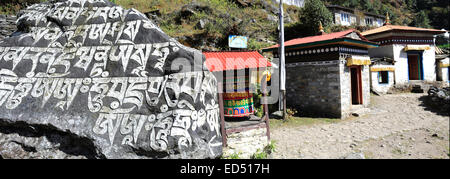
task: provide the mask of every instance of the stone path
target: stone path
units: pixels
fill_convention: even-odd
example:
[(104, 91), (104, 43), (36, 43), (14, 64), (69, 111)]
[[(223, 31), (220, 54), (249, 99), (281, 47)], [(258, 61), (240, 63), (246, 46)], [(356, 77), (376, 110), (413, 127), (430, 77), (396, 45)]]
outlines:
[(277, 150), (272, 156), (273, 158), (288, 159), (294, 159), (298, 158), (311, 159), (317, 158), (324, 159), (330, 159), (343, 158), (356, 153), (363, 154), (365, 158), (449, 158), (449, 117), (436, 114), (430, 111), (425, 110), (420, 99), (425, 94), (394, 94), (396, 95), (376, 96), (372, 98), (371, 112), (365, 116), (347, 120), (333, 124), (320, 124), (312, 126), (303, 126), (291, 128), (284, 128), (274, 129), (272, 133), (272, 139), (276, 141), (277, 146)]

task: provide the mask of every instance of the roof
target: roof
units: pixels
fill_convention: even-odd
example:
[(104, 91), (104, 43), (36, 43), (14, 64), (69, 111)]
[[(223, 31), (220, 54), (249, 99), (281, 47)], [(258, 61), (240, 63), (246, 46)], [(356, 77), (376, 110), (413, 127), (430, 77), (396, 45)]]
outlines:
[[(355, 13), (355, 9), (341, 6), (337, 5), (326, 5), (327, 8), (332, 9), (339, 9), (353, 12), (354, 13)], [(364, 11), (363, 12), (364, 14), (385, 19), (387, 17), (383, 15), (379, 15), (377, 14)]]
[(206, 58), (206, 62), (205, 63), (208, 68), (211, 72), (225, 71), (232, 70), (237, 70), (251, 68), (257, 68), (272, 67), (271, 63), (258, 52), (256, 51), (251, 51), (247, 52), (203, 52)]
[[(369, 41), (356, 30), (354, 29), (350, 29), (345, 31), (327, 34), (314, 36), (307, 37), (290, 40), (285, 42), (285, 46), (286, 48), (290, 47), (294, 47), (299, 45), (306, 46), (315, 45), (319, 43), (331, 43), (335, 42), (335, 40), (339, 39), (343, 40), (346, 39), (351, 41), (355, 41), (365, 43), (372, 46), (378, 46), (373, 42)], [(357, 40), (346, 37), (349, 34), (353, 33), (355, 31), (362, 40)], [(272, 49), (279, 48), (279, 44), (263, 49), (265, 51), (271, 50)]]
[(406, 26), (390, 25), (386, 25), (381, 27), (366, 31), (362, 33), (361, 34), (365, 36), (376, 34), (389, 31), (395, 30), (414, 31), (427, 32), (435, 34), (439, 34), (444, 33), (446, 32), (442, 30), (430, 29), (422, 28)]

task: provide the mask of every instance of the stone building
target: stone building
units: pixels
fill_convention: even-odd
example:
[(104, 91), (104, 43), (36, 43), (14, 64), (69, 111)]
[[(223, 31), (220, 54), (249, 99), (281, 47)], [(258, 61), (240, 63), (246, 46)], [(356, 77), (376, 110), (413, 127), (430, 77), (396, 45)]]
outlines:
[[(300, 113), (307, 115), (322, 116), (341, 118), (346, 118), (354, 111), (368, 106), (370, 102), (370, 83), (369, 66), (371, 63), (368, 53), (368, 49), (377, 47), (377, 45), (369, 41), (354, 29), (328, 34), (321, 35), (290, 40), (285, 43), (286, 50), (287, 90), (287, 99), (288, 107), (295, 107), (300, 109)], [(278, 44), (262, 50), (273, 53), (275, 58), (279, 58), (278, 49)]]
[(388, 18), (384, 26), (371, 30), (362, 33), (368, 40), (376, 42), (379, 44), (379, 48), (370, 49), (369, 53), (372, 58), (380, 58), (387, 57), (393, 59), (395, 64), (394, 78), (396, 85), (408, 85), (412, 83), (432, 82), (436, 82), (436, 64), (434, 39), (433, 36), (437, 34), (446, 33), (440, 30), (420, 28), (404, 26), (391, 25)]
[(334, 24), (339, 25), (348, 26), (352, 25), (367, 26), (373, 26), (378, 27), (383, 26), (384, 22), (385, 22), (386, 16), (384, 16), (372, 13), (360, 11), (357, 11), (356, 9), (344, 7), (336, 5), (327, 5), (327, 8), (333, 13), (334, 19)]

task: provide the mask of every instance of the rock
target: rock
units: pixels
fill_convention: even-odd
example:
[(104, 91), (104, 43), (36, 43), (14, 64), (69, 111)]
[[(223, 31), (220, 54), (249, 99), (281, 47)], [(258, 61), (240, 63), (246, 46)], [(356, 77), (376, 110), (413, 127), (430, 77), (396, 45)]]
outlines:
[(208, 6), (203, 5), (197, 2), (192, 2), (188, 4), (183, 6), (180, 11), (180, 16), (181, 14), (182, 18), (186, 18), (191, 16), (195, 14), (197, 14), (197, 12), (201, 12), (210, 13), (212, 12), (212, 9)]
[(268, 14), (267, 16), (267, 20), (272, 21), (270, 22), (277, 23), (278, 21), (278, 20), (277, 16), (272, 15)]
[[(78, 158), (196, 158), (216, 158), (222, 155), (222, 140), (220, 126), (216, 78), (203, 66), (204, 57), (199, 51), (186, 47), (168, 36), (143, 14), (133, 9), (126, 10), (106, 0), (49, 0), (51, 1), (33, 5), (19, 13), (18, 24), (21, 33), (0, 41), (0, 155), (4, 158), (31, 158), (42, 155), (43, 158)], [(97, 8), (103, 13), (97, 14)]]
[(344, 158), (345, 159), (365, 159), (365, 157), (363, 153), (353, 153), (349, 155)]
[(424, 93), (424, 91), (420, 85), (414, 85), (411, 91), (413, 93)]
[(444, 112), (448, 113), (450, 106), (450, 88), (445, 88), (441, 89), (436, 87), (430, 87), (430, 88), (428, 91), (428, 97), (432, 103), (431, 106), (435, 108)]
[(254, 0), (233, 0), (235, 3), (242, 7), (248, 7), (252, 5), (253, 1)]
[(197, 27), (197, 28), (202, 29), (204, 29), (206, 26), (207, 20), (203, 19), (202, 19), (198, 22)]
[(162, 21), (160, 17), (161, 16), (161, 12), (158, 10), (152, 10), (154, 11), (150, 11), (144, 14), (148, 17), (146, 18), (148, 18), (153, 21), (153, 22), (159, 26), (160, 26), (161, 21)]
[(270, 118), (275, 118), (282, 119), (283, 117), (283, 111), (277, 111), (273, 113), (270, 115)]

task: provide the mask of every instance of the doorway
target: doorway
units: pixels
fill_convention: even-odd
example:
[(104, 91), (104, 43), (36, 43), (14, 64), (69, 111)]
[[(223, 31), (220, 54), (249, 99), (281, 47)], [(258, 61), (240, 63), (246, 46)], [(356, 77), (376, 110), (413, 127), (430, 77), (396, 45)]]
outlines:
[(409, 80), (423, 80), (423, 72), (421, 56), (418, 54), (408, 54), (408, 64), (409, 76)]
[(350, 67), (351, 79), (351, 85), (352, 103), (354, 105), (363, 105), (362, 84), (361, 67), (359, 66), (353, 66), (355, 67)]

